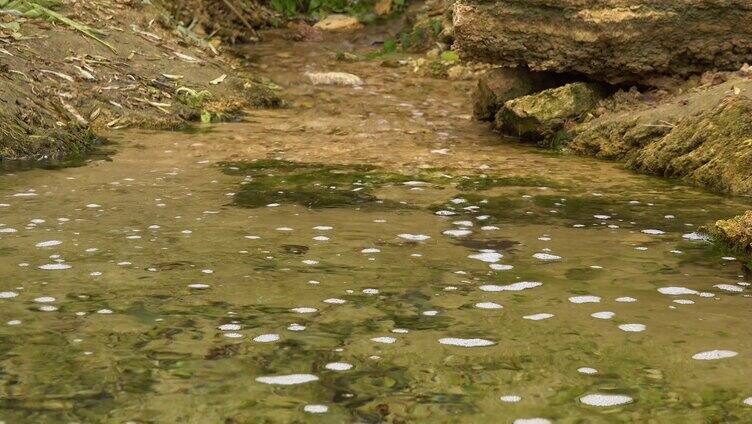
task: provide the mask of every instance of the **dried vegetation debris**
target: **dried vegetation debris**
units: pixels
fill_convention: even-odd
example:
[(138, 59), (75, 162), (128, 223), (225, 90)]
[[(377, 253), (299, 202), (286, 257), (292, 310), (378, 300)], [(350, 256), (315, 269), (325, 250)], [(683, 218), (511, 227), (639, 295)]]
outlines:
[[(216, 45), (178, 25), (161, 7), (133, 1), (102, 0), (95, 2), (17, 1), (6, 3), (5, 7), (16, 5), (20, 9), (2, 9), (0, 32), (0, 90), (3, 94), (0, 104), (0, 159), (40, 159), (80, 152), (95, 139), (92, 132), (133, 126), (166, 129), (180, 128), (190, 121), (215, 121), (236, 119), (249, 107), (279, 107), (284, 104), (277, 93), (278, 87), (269, 80), (248, 74), (230, 59), (220, 55)], [(64, 17), (75, 16), (75, 21)]]

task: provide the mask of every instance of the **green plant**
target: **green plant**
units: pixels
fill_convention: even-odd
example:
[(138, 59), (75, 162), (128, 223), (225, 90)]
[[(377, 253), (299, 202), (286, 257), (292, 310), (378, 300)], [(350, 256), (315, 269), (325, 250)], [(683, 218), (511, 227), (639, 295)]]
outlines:
[(210, 123), (212, 119), (212, 113), (205, 108), (205, 102), (212, 97), (212, 93), (206, 90), (198, 91), (184, 86), (176, 89), (176, 94), (179, 101), (194, 110), (200, 113), (201, 122), (206, 123)]

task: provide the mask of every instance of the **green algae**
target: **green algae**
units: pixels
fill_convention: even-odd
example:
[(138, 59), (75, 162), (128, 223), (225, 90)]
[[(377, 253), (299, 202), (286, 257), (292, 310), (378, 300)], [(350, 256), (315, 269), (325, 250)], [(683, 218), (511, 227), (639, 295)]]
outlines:
[(234, 205), (251, 208), (263, 207), (272, 204), (296, 204), (311, 208), (330, 208), (354, 206), (408, 207), (395, 202), (380, 199), (372, 192), (377, 188), (406, 182), (410, 180), (409, 176), (381, 171), (375, 167), (367, 165), (334, 165), (301, 163), (279, 160), (260, 160), (255, 162), (241, 163), (224, 163), (220, 164), (224, 172), (230, 175), (242, 175), (246, 177), (239, 192), (234, 195)]

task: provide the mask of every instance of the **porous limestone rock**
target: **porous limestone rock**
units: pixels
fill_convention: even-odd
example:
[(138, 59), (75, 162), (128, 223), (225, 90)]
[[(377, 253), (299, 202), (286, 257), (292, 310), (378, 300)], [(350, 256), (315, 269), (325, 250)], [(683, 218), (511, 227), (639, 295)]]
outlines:
[(506, 102), (515, 98), (532, 94), (547, 89), (561, 85), (565, 82), (558, 74), (530, 71), (524, 68), (496, 68), (488, 71), (480, 77), (473, 95), (474, 104), (473, 109), (474, 117), (479, 120), (487, 120), (492, 121), (498, 111)]
[(488, 62), (510, 67), (524, 65), (534, 70), (580, 73), (592, 79), (614, 83), (627, 81), (644, 82), (666, 75), (674, 77), (700, 73), (707, 70), (736, 70), (752, 57), (752, 2), (744, 0), (463, 0), (455, 4), (453, 18), (455, 48), (464, 59)]

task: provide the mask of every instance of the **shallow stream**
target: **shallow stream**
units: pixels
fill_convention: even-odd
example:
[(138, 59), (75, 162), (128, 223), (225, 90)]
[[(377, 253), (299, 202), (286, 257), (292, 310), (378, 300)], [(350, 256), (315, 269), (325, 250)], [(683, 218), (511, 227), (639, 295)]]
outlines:
[[(7, 423), (108, 422), (166, 423), (413, 422), (585, 423), (752, 422), (752, 337), (749, 279), (742, 262), (703, 239), (698, 227), (750, 208), (746, 200), (723, 198), (668, 181), (629, 174), (618, 165), (552, 154), (504, 142), (465, 116), (467, 83), (454, 84), (411, 77), (407, 70), (386, 70), (375, 64), (346, 64), (368, 82), (362, 90), (308, 86), (299, 79), (304, 66), (327, 67), (322, 51), (300, 50), (259, 65), (289, 87), (296, 103), (288, 110), (254, 112), (245, 123), (219, 125), (185, 133), (120, 132), (115, 156), (77, 168), (7, 172), (0, 176), (0, 419)], [(260, 56), (275, 57), (273, 43)]]

